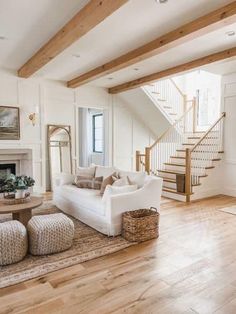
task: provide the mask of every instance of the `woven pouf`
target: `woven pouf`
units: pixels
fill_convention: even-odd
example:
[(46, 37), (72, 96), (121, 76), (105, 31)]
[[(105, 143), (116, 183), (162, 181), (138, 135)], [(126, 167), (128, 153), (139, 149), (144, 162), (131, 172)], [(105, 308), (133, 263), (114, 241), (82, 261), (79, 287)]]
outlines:
[(1, 223), (0, 224), (0, 266), (12, 264), (20, 261), (24, 258), (27, 252), (28, 248), (28, 244), (27, 233), (26, 229), (24, 225), (17, 221), (9, 221)]
[(74, 234), (74, 224), (72, 220), (63, 214), (59, 213), (60, 214), (41, 215), (32, 217), (28, 224), (27, 228), (29, 237), (29, 250), (32, 255), (44, 255), (61, 252), (68, 249), (72, 246)]

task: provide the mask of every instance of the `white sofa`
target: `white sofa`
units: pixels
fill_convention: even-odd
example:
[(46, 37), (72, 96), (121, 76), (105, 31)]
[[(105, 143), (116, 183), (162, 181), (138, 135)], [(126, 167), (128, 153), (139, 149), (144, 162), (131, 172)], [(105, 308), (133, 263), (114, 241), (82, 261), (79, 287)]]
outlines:
[[(73, 184), (75, 176), (66, 174), (62, 174), (54, 180), (54, 204), (62, 211), (74, 217), (102, 233), (111, 236), (115, 236), (121, 234), (122, 216), (122, 212), (144, 208), (156, 207), (159, 211), (162, 186), (162, 179), (152, 176), (145, 175), (143, 185), (139, 187), (136, 191), (116, 195), (112, 195), (104, 201), (98, 190), (76, 188)], [(110, 172), (109, 169), (104, 167), (107, 176), (111, 173), (113, 168), (112, 167)], [(138, 175), (134, 172), (129, 172), (128, 175)]]

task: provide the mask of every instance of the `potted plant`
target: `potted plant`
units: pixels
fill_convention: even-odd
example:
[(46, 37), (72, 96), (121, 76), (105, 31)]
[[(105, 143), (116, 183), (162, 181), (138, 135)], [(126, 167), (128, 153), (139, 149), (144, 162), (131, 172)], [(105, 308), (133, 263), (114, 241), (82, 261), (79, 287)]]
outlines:
[(20, 199), (25, 197), (26, 196), (26, 192), (28, 188), (34, 186), (35, 181), (31, 177), (23, 176), (25, 175), (20, 176), (16, 176), (12, 174), (5, 180), (2, 189), (4, 193), (8, 193), (8, 197), (10, 197), (10, 193), (12, 193), (13, 192), (16, 199)]
[(17, 199), (21, 199), (25, 197), (25, 193), (27, 189), (27, 187), (25, 183), (25, 182), (22, 177), (16, 177), (15, 186), (15, 190), (16, 190), (15, 194), (15, 198)]

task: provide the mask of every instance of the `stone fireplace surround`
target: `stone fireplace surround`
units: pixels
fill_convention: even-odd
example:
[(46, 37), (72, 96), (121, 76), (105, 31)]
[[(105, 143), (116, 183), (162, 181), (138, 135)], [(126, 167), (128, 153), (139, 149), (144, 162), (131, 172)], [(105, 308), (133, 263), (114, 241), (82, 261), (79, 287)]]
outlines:
[(15, 164), (16, 166), (16, 175), (22, 175), (33, 176), (33, 169), (32, 154), (32, 150), (30, 149), (16, 148), (18, 149), (0, 149), (0, 164)]

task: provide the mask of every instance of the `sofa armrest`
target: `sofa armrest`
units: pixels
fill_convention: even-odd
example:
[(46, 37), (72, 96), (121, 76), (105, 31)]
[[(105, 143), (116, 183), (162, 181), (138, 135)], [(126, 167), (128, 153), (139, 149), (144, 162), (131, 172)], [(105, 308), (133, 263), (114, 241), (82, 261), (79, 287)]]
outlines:
[(116, 195), (112, 195), (106, 202), (106, 212), (108, 221), (113, 224), (121, 224), (122, 220), (122, 213), (127, 211), (145, 208), (155, 207), (159, 212), (160, 208), (160, 204), (162, 189), (162, 184), (163, 180), (160, 178), (151, 177), (145, 184), (144, 186), (136, 191), (123, 194)]

